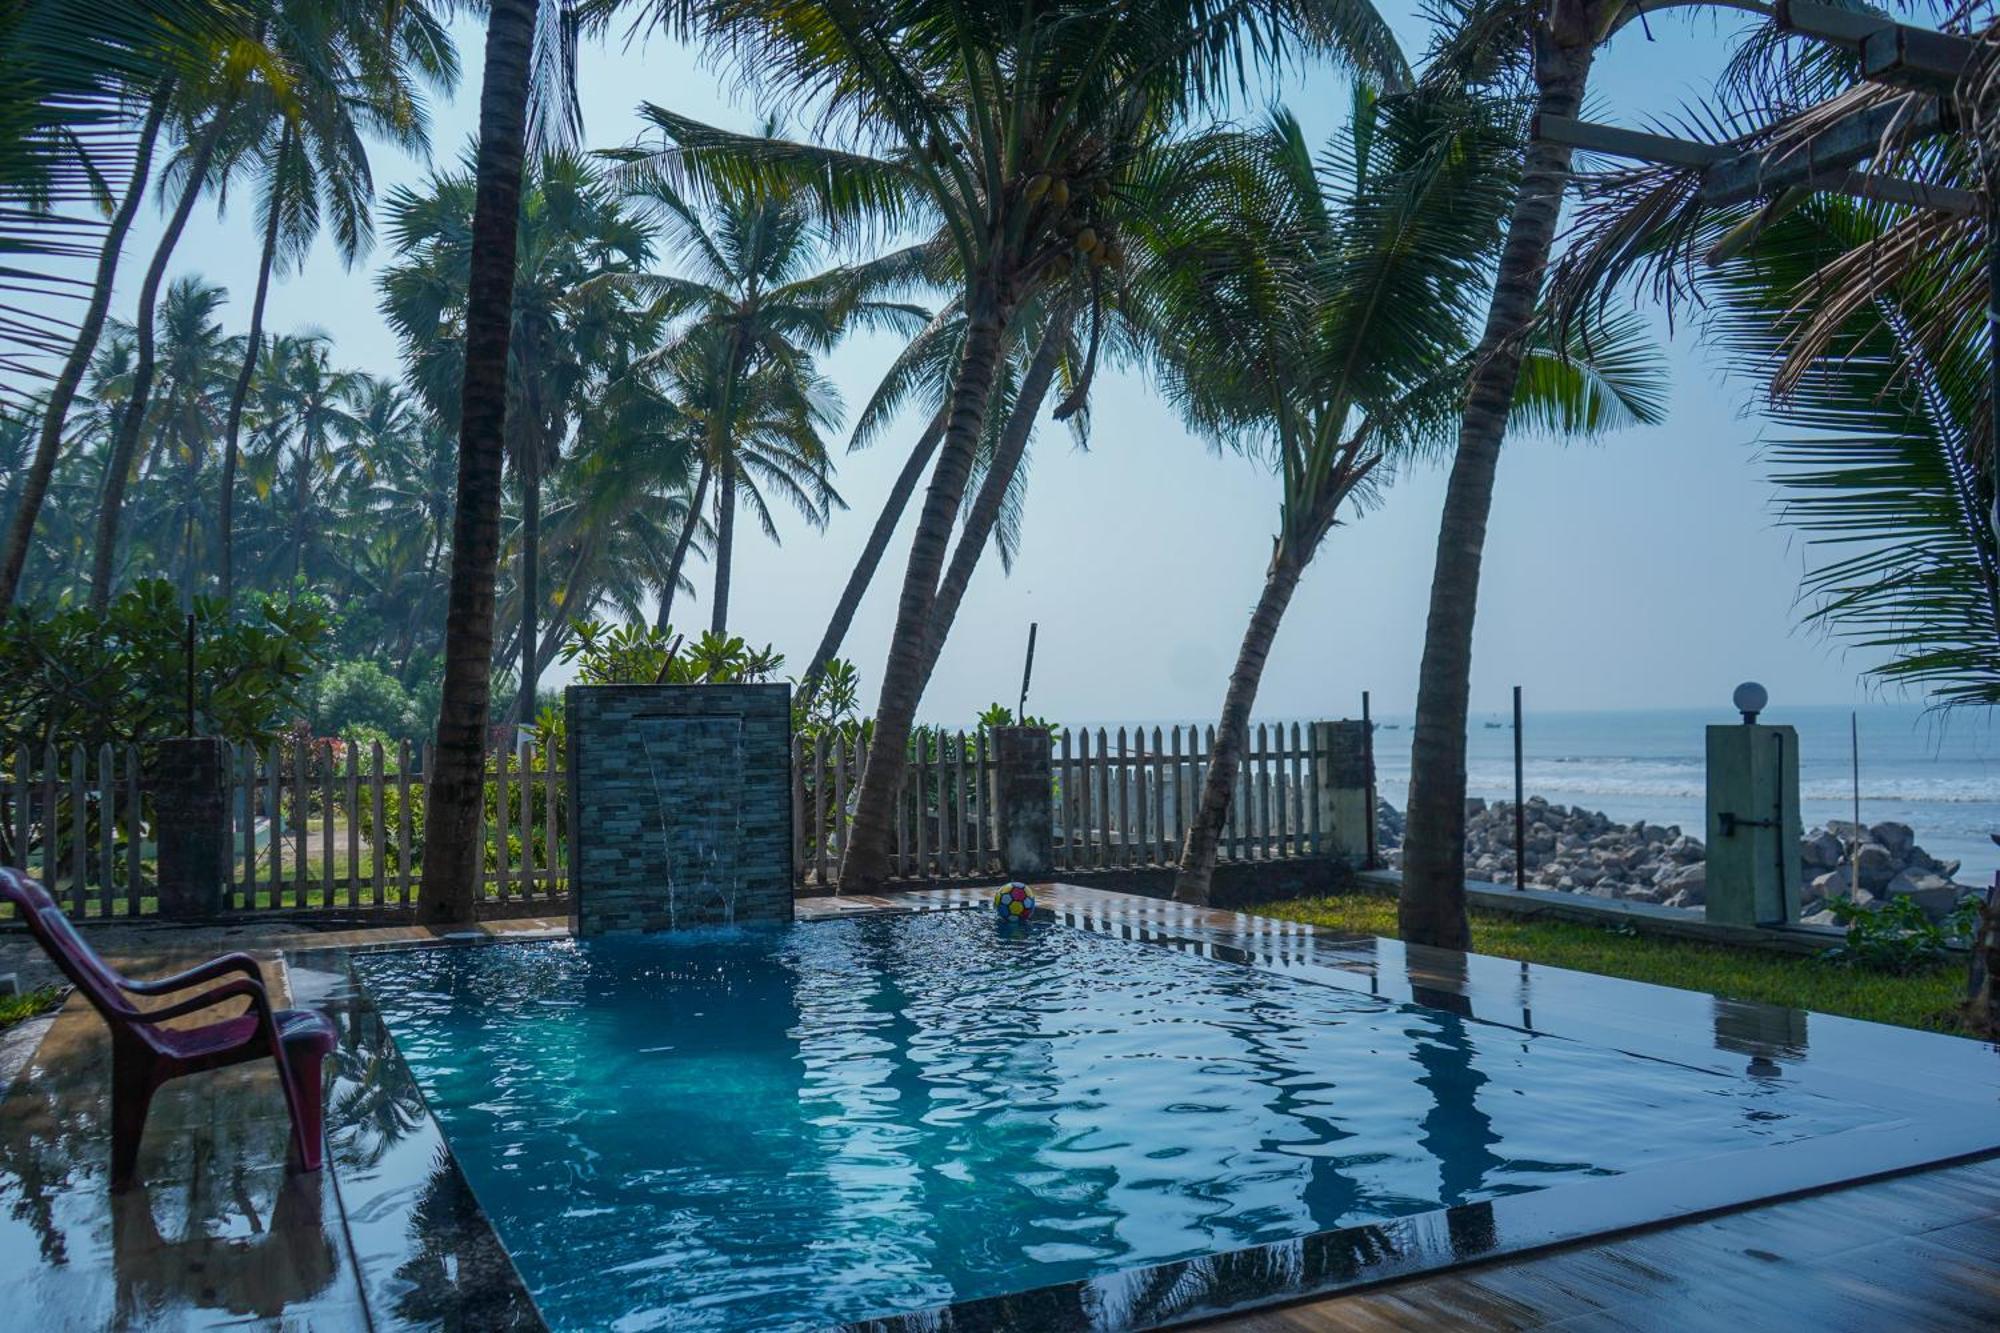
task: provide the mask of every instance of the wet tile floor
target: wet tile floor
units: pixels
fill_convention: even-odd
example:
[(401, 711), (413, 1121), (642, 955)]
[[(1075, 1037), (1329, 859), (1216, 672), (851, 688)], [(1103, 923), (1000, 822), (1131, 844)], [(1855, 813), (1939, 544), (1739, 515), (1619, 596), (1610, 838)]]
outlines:
[[(331, 1116), (333, 1170), (313, 1177), (287, 1174), (282, 1096), (267, 1066), (224, 1071), (169, 1083), (155, 1101), (139, 1163), (143, 1186), (115, 1196), (107, 1189), (109, 1044), (101, 1021), (75, 997), (50, 1020), (0, 1103), (0, 1330), (536, 1328), (538, 1320), (440, 1141), (404, 1136), (392, 1156), (371, 1155), (368, 1116), (398, 1116), (397, 1106), (349, 1106)], [(1690, 1328), (1748, 1326), (1991, 1328), (2000, 1316), (2000, 1158), (1986, 1158), (1792, 1199), (1214, 1321), (1250, 1333), (1343, 1328)], [(1287, 923), (1068, 886), (1045, 886), (1042, 903), (1076, 925), (1319, 975), (1389, 996), (1511, 1014), (1542, 1028), (1557, 1014), (1572, 1035), (1664, 1052), (1710, 1066), (1762, 1059), (1842, 1087), (1855, 1069), (1891, 1070), (1907, 1095), (1944, 1097), (1990, 1115), (2000, 1100), (2000, 1051), (1978, 1044), (1374, 940), (1345, 939)], [(332, 932), (264, 923), (214, 930), (106, 926), (91, 938), (116, 965), (136, 976), (160, 975), (234, 948), (265, 959), (269, 981), (289, 998), (286, 953), (424, 941), (428, 933), (407, 926)], [(800, 900), (802, 918), (965, 906), (984, 899), (975, 889)], [(0, 935), (0, 971), (20, 969), (27, 985), (46, 975), (23, 935)], [(563, 933), (561, 920), (534, 919), (485, 925), (481, 932), (512, 938)]]

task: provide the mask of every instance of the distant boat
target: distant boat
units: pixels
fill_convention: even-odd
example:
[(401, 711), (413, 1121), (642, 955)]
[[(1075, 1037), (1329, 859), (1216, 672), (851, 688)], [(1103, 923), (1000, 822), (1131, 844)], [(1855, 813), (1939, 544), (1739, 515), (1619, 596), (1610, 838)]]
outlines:
[(1483, 724), (1486, 729), (1503, 729), (1504, 724), (1496, 721), (1488, 721)]

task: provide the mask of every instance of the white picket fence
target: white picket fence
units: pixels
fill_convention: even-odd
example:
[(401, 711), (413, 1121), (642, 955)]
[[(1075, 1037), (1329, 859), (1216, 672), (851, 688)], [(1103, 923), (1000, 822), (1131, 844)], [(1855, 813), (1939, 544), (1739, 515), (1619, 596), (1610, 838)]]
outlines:
[[(428, 746), (316, 742), (228, 750), (229, 910), (249, 914), (270, 911), (397, 915), (414, 907), (423, 845)], [(42, 879), (77, 918), (150, 916), (155, 861), (150, 806), (136, 749), (108, 746), (17, 751), (0, 785), (6, 863)], [(1055, 868), (1067, 872), (1172, 866), (1194, 813), (1214, 748), (1214, 727), (1065, 728), (1051, 738)], [(985, 732), (929, 732), (912, 744), (898, 796), (891, 872), (907, 881), (972, 879), (999, 873), (994, 758)], [(530, 745), (489, 755), (479, 842), (485, 850), (484, 911), (490, 915), (554, 914), (568, 906), (566, 773)], [(1262, 724), (1248, 738), (1220, 851), (1224, 860), (1261, 861), (1319, 855), (1323, 847), (1316, 726)], [(852, 736), (825, 734), (793, 740), (794, 877), (802, 889), (823, 891), (835, 882), (849, 836), (864, 756)]]
[[(405, 912), (414, 906), (423, 842), (424, 775), (430, 770), (429, 747), (357, 745), (319, 739), (309, 744), (227, 748), (227, 807), (231, 827), (226, 907), (238, 911)], [(36, 875), (76, 917), (140, 916), (155, 911), (151, 886), (155, 861), (150, 805), (136, 749), (104, 745), (93, 759), (80, 746), (16, 752), (0, 792), (8, 864)], [(479, 841), (485, 850), (484, 909), (495, 916), (560, 911), (566, 900), (564, 772), (529, 747), (489, 755)]]
[[(1214, 727), (1063, 728), (1052, 737), (1055, 866), (1066, 871), (1174, 866), (1214, 754)], [(958, 732), (912, 743), (898, 796), (892, 869), (899, 878), (917, 880), (983, 877), (1001, 869), (993, 801), (995, 767), (986, 734)], [(1321, 826), (1319, 730), (1311, 725), (1260, 723), (1248, 737), (1219, 854), (1223, 860), (1259, 861), (1320, 855), (1325, 844)], [(801, 885), (828, 886), (835, 881), (845, 848), (863, 761), (858, 745), (840, 736), (793, 742), (795, 861)]]

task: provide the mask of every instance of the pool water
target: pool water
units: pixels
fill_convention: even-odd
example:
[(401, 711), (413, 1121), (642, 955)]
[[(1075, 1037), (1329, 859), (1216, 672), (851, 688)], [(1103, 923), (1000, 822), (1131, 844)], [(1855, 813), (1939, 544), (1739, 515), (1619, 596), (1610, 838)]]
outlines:
[(1852, 1129), (1868, 1113), (1761, 1079), (1723, 1076), (1172, 950), (1048, 924), (1010, 936), (979, 912), (805, 922), (788, 928), (381, 953), (355, 959), (470, 1181), (553, 1328), (623, 1330), (811, 1327), (920, 1309), (1750, 1147)]

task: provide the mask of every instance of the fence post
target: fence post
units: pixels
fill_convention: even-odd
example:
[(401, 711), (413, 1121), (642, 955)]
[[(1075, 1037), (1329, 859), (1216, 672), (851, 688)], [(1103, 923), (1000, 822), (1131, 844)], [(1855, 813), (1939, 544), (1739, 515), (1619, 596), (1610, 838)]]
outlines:
[(1369, 822), (1372, 815), (1369, 800), (1374, 784), (1367, 722), (1344, 720), (1313, 722), (1316, 734), (1315, 757), (1319, 825), (1330, 851), (1362, 865), (1368, 853)]
[(1019, 726), (991, 728), (994, 762), (992, 793), (998, 842), (1003, 868), (1010, 879), (1024, 882), (1046, 880), (1053, 871), (1053, 777), (1051, 737), (1047, 728)]
[(157, 895), (162, 919), (199, 919), (217, 916), (223, 908), (231, 840), (225, 785), (225, 745), (219, 738), (191, 737), (160, 741), (151, 779), (154, 796), (158, 871)]

